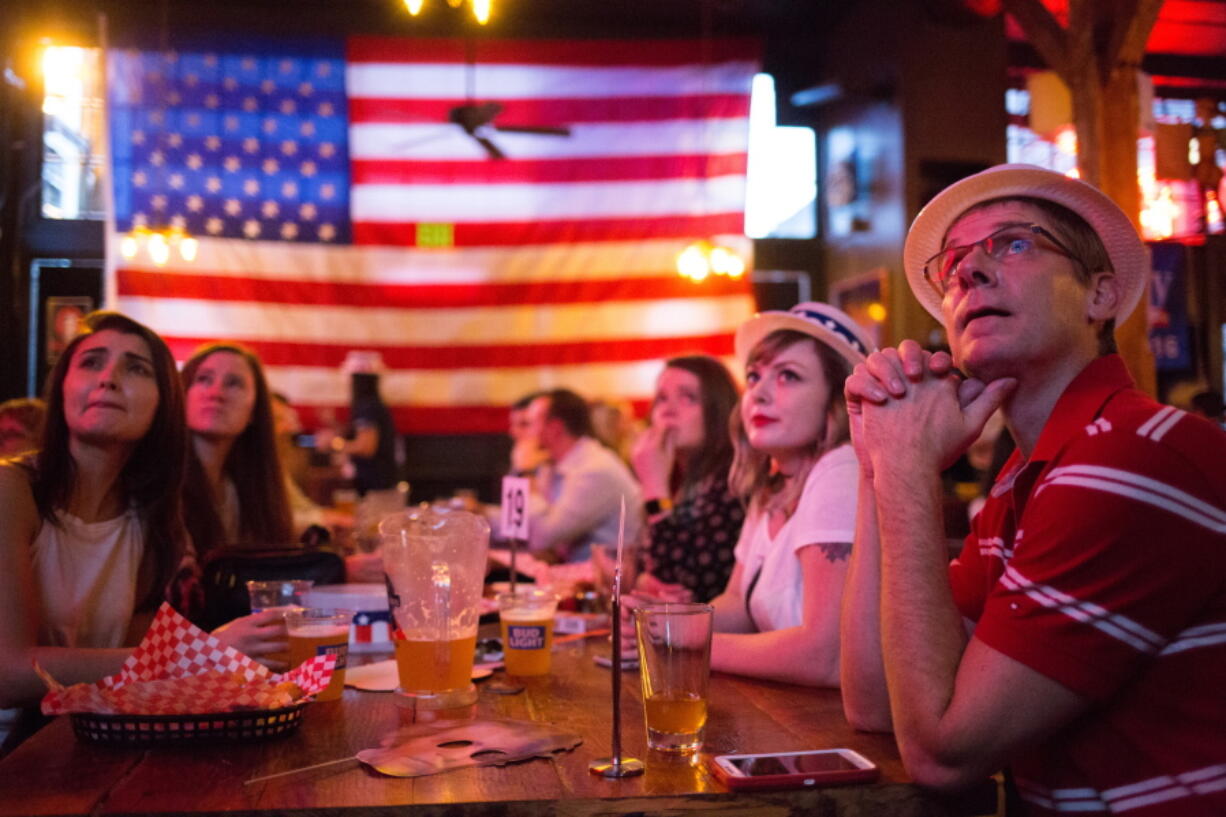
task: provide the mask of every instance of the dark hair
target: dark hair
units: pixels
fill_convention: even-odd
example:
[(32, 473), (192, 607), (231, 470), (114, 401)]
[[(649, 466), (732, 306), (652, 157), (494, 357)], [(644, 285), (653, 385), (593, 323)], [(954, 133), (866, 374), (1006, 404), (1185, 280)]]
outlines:
[[(1091, 284), (1093, 274), (1097, 272), (1115, 272), (1110, 257), (1099, 235), (1082, 216), (1064, 205), (1042, 198), (1027, 196), (1005, 196), (978, 203), (959, 215), (959, 219), (970, 213), (1008, 202), (1015, 202), (1031, 206), (1042, 212), (1047, 219), (1052, 230), (1071, 252), (1074, 260), (1075, 273), (1079, 281), (1087, 287)], [(1116, 322), (1114, 317), (1103, 322), (1098, 335), (1099, 346), (1098, 351), (1099, 356), (1116, 353), (1117, 349), (1114, 333)]]
[(159, 399), (150, 428), (135, 446), (119, 477), (125, 503), (135, 507), (140, 515), (144, 540), (144, 552), (137, 579), (136, 610), (154, 609), (162, 601), (169, 581), (179, 566), (186, 542), (181, 500), (188, 446), (183, 394), (173, 358), (164, 341), (155, 332), (125, 315), (109, 311), (95, 311), (85, 316), (78, 324), (78, 334), (68, 343), (48, 377), (44, 394), (48, 409), (40, 450), (32, 460), (31, 490), (42, 520), (55, 524), (55, 510), (66, 507), (76, 479), (76, 466), (70, 451), (70, 432), (65, 421), (63, 383), (78, 345), (87, 337), (102, 331), (111, 330), (141, 338), (149, 347)]
[(559, 420), (570, 434), (575, 437), (594, 436), (594, 430), (591, 420), (588, 403), (576, 393), (567, 389), (555, 389), (544, 392), (541, 396), (549, 399), (549, 407), (546, 418)]
[(370, 372), (354, 372), (350, 374), (351, 386), (351, 404), (366, 403), (382, 403), (379, 391), (379, 374)]
[(227, 542), (219, 513), (220, 497), (216, 497), (193, 447), (189, 459), (188, 482), (191, 495), (185, 503), (186, 519), (200, 558), (216, 547), (234, 544), (265, 546), (290, 544), (293, 534), (293, 523), (285, 487), (283, 468), (277, 451), (271, 405), (271, 394), (260, 360), (253, 352), (238, 344), (221, 342), (200, 346), (185, 365), (182, 372), (184, 391), (190, 390), (197, 371), (207, 358), (220, 351), (236, 354), (246, 362), (252, 373), (255, 390), (255, 398), (250, 421), (232, 445), (223, 468), (224, 474), (232, 480), (241, 499), (239, 527), (240, 543)]
[(535, 399), (543, 395), (543, 392), (531, 392), (521, 397), (511, 404), (510, 411), (519, 411), (526, 410)]
[[(813, 451), (816, 460), (827, 451), (850, 440), (850, 428), (843, 391), (843, 383), (851, 372), (851, 366), (841, 355), (811, 335), (796, 330), (780, 329), (770, 333), (751, 349), (746, 362), (747, 368), (761, 361), (768, 361), (793, 344), (807, 341), (813, 345), (829, 390), (827, 405), (812, 407), (824, 417), (822, 430), (814, 444)], [(728, 482), (732, 492), (746, 502), (779, 491), (779, 482), (771, 471), (770, 457), (752, 448), (744, 429), (740, 409), (731, 413), (729, 425), (735, 453)], [(746, 399), (747, 391), (740, 399)], [(797, 488), (803, 487), (803, 480)]]
[(729, 418), (736, 408), (739, 397), (739, 390), (733, 377), (724, 364), (714, 357), (702, 355), (676, 357), (666, 362), (666, 368), (673, 368), (691, 373), (698, 378), (703, 422), (703, 442), (699, 449), (691, 453), (687, 461), (681, 464), (681, 493), (689, 492), (715, 475), (726, 478), (733, 459), (734, 449), (728, 428)]

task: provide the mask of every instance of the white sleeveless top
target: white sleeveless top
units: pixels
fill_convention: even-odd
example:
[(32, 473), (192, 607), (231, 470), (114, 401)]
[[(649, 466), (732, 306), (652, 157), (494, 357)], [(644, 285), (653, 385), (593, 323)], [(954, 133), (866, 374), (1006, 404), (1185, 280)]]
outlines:
[(137, 579), (144, 548), (143, 533), (138, 515), (133, 509), (107, 521), (87, 523), (63, 511), (57, 514), (57, 525), (45, 520), (32, 545), (31, 558), (41, 607), (38, 643), (43, 646), (108, 648), (122, 646), (135, 608)]

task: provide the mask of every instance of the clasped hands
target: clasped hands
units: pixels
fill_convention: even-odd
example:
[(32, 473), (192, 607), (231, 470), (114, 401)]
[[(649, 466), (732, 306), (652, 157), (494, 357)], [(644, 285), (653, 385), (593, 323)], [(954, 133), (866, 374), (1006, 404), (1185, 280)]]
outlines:
[(963, 378), (955, 370), (949, 353), (924, 351), (914, 340), (904, 340), (897, 349), (888, 348), (872, 353), (864, 363), (858, 364), (844, 386), (853, 442), (862, 469), (871, 478), (886, 469), (908, 476), (930, 475), (948, 468), (976, 439), (992, 413), (1009, 397), (1016, 385), (1014, 378), (1001, 378), (986, 384), (974, 378)]

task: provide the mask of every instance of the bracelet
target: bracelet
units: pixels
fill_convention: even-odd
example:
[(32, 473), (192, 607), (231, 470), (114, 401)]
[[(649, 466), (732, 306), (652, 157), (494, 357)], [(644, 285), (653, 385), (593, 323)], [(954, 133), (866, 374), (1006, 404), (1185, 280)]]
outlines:
[(648, 517), (669, 511), (673, 508), (674, 504), (670, 497), (666, 497), (648, 499), (644, 504), (644, 511)]

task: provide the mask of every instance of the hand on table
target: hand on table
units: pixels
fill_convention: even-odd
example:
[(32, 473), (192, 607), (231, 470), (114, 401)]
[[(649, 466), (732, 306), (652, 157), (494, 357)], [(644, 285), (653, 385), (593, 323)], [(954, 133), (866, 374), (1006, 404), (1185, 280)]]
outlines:
[(235, 619), (213, 630), (212, 634), (225, 645), (233, 648), (264, 665), (274, 672), (284, 672), (290, 668), (284, 660), (268, 657), (278, 652), (284, 654), (288, 649), (288, 636), (282, 611), (269, 610)]

